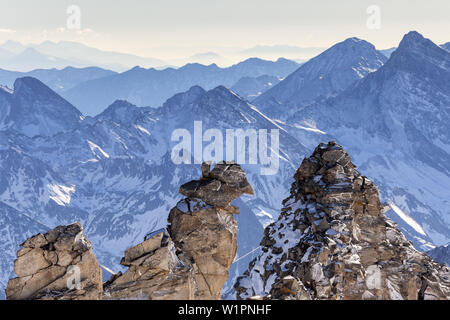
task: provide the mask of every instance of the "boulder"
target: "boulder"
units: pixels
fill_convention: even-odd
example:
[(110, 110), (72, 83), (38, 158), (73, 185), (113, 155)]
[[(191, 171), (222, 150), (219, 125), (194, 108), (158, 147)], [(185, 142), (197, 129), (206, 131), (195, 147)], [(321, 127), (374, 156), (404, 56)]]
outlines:
[(76, 223), (66, 226), (60, 226), (44, 234), (39, 234), (28, 239), (22, 244), (22, 248), (17, 253), (17, 258), (14, 264), (14, 270), (18, 277), (9, 280), (6, 290), (6, 295), (8, 300), (23, 300), (27, 299), (46, 300), (67, 300), (90, 299), (100, 299), (102, 292), (102, 279), (100, 267), (91, 249), (91, 244), (85, 237), (80, 223)]

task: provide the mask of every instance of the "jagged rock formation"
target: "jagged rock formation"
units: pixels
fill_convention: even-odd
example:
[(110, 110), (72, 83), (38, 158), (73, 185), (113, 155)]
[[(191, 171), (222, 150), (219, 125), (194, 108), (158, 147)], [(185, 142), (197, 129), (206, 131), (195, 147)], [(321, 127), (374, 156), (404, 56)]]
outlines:
[(17, 253), (17, 258), (14, 263), (14, 270), (18, 277), (9, 280), (6, 290), (7, 299), (14, 300), (34, 299), (39, 300), (96, 300), (101, 298), (102, 292), (102, 277), (101, 270), (96, 258), (92, 252), (91, 244), (85, 237), (80, 222), (67, 226), (59, 226), (44, 234), (39, 233), (25, 241)]
[(234, 259), (237, 248), (237, 223), (232, 214), (239, 214), (238, 209), (229, 203), (244, 193), (253, 194), (253, 191), (247, 180), (244, 172), (238, 164), (221, 162), (211, 172), (209, 164), (204, 163), (202, 167), (202, 178), (185, 184), (180, 189), (180, 193), (188, 197), (180, 201), (170, 212), (167, 229), (148, 234), (144, 242), (127, 250), (121, 264), (130, 267), (124, 274), (118, 274), (105, 284), (104, 299), (220, 299), (223, 287), (228, 277), (228, 271)]
[(295, 175), (291, 190), (291, 194), (283, 203), (284, 207), (277, 222), (266, 228), (264, 237), (261, 243), (263, 253), (251, 263), (244, 276), (239, 278), (235, 286), (237, 298), (244, 299), (257, 295), (267, 298), (284, 299), (448, 299), (450, 295), (450, 273), (448, 268), (438, 264), (425, 254), (417, 251), (398, 229), (394, 223), (385, 217), (383, 206), (380, 202), (377, 187), (367, 178), (360, 175), (345, 150), (334, 142), (318, 145), (311, 158), (305, 158)]

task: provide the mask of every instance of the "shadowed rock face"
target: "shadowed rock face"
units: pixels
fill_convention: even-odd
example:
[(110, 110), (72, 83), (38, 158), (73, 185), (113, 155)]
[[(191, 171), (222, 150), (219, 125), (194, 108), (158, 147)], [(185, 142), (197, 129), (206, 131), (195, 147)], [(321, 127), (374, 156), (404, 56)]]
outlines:
[(239, 213), (237, 208), (229, 203), (244, 193), (254, 193), (246, 178), (244, 172), (239, 165), (224, 162), (217, 164), (213, 170), (205, 163), (202, 167), (202, 178), (183, 185), (180, 189), (180, 193), (189, 197), (182, 200), (169, 212), (168, 228), (153, 233), (143, 242), (127, 250), (121, 263), (130, 268), (123, 274), (118, 274), (105, 284), (104, 299), (221, 299), (222, 289), (228, 277), (228, 271), (235, 257), (237, 248), (237, 222), (232, 215)]
[(264, 237), (261, 243), (263, 253), (251, 263), (248, 270), (238, 280), (235, 286), (237, 298), (244, 299), (257, 295), (267, 298), (280, 299), (448, 299), (450, 295), (450, 274), (448, 268), (437, 264), (425, 254), (418, 252), (397, 228), (394, 223), (385, 217), (383, 207), (379, 200), (377, 187), (367, 178), (359, 174), (345, 150), (334, 142), (318, 145), (311, 157), (305, 158), (295, 175), (290, 195), (283, 203), (284, 207), (277, 222), (266, 228)]
[(101, 270), (96, 258), (92, 252), (91, 243), (85, 238), (81, 224), (77, 223), (67, 226), (60, 226), (44, 234), (38, 234), (28, 239), (21, 245), (22, 249), (17, 252), (17, 258), (14, 264), (14, 270), (18, 277), (10, 280), (6, 290), (7, 299), (14, 300), (34, 299), (39, 300), (76, 300), (80, 299), (93, 300), (100, 299), (102, 294), (102, 281)]

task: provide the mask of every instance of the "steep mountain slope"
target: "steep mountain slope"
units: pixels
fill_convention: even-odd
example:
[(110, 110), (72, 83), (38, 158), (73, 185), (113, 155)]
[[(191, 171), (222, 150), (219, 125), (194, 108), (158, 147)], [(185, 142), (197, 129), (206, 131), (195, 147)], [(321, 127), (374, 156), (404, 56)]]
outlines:
[(253, 102), (263, 112), (278, 119), (287, 119), (290, 115), (301, 107), (326, 98), (337, 95), (358, 80), (370, 73), (377, 70), (387, 59), (384, 55), (377, 51), (373, 45), (363, 40), (356, 38), (350, 38), (337, 44), (301, 66), (293, 73), (280, 83), (257, 98)]
[(11, 71), (0, 69), (0, 84), (12, 88), (15, 80), (22, 77), (33, 77), (38, 79), (56, 92), (61, 92), (71, 88), (82, 82), (108, 76), (115, 74), (115, 72), (95, 67), (79, 68), (67, 67), (61, 70), (57, 69), (39, 69), (28, 72), (23, 72)]
[(346, 151), (334, 142), (321, 143), (309, 158), (305, 158), (295, 175), (290, 195), (283, 203), (283, 209), (278, 220), (267, 228), (262, 243), (262, 254), (252, 262), (243, 277), (239, 278), (235, 286), (238, 298), (243, 299), (256, 295), (278, 299), (370, 300), (447, 300), (450, 295), (450, 269), (435, 262), (424, 253), (418, 252), (399, 230), (393, 222), (384, 216), (384, 209), (379, 199), (378, 189), (374, 183), (357, 171)]
[[(184, 128), (193, 133), (194, 121), (202, 121), (203, 133), (208, 129), (217, 129), (223, 132), (224, 138), (226, 129), (275, 129), (279, 129), (280, 152), (276, 156), (279, 160), (279, 172), (275, 175), (260, 175), (261, 165), (244, 165), (248, 178), (255, 190), (255, 196), (246, 196), (239, 200), (242, 214), (238, 219), (240, 224), (238, 235), (239, 246), (237, 261), (230, 270), (230, 280), (226, 287), (228, 292), (236, 278), (246, 267), (253, 254), (244, 256), (250, 251), (256, 248), (262, 235), (262, 225), (272, 222), (282, 200), (289, 192), (284, 186), (306, 149), (274, 122), (263, 115), (259, 111), (223, 86), (207, 91), (197, 86), (174, 96), (158, 109), (151, 110), (134, 106), (124, 101), (117, 101), (95, 118), (88, 117), (72, 124), (73, 115), (59, 112), (63, 104), (54, 103), (57, 96), (36, 79), (30, 80), (26, 78), (25, 83), (31, 82), (21, 105), (39, 106), (48, 100), (46, 111), (35, 123), (35, 131), (45, 131), (54, 120), (52, 114), (59, 115), (57, 124), (66, 123), (68, 130), (35, 136), (18, 121), (5, 127), (0, 132), (0, 202), (19, 212), (23, 212), (36, 221), (44, 221), (49, 228), (79, 220), (85, 227), (86, 234), (94, 245), (95, 253), (101, 264), (115, 271), (121, 270), (120, 257), (126, 248), (141, 241), (146, 234), (165, 226), (168, 211), (181, 198), (177, 191), (180, 181), (187, 181), (196, 175), (200, 165), (175, 165), (171, 158), (171, 151), (176, 142), (171, 141), (172, 130)], [(5, 239), (4, 259), (9, 259), (17, 249), (19, 239)], [(6, 92), (0, 96), (8, 102), (16, 99)], [(11, 261), (2, 272), (9, 275), (12, 265)], [(22, 96), (20, 85), (13, 93)], [(8, 103), (8, 108), (15, 110), (16, 104)], [(8, 225), (1, 225), (0, 230), (6, 229)]]
[(82, 118), (80, 112), (74, 107), (37, 79), (29, 77), (24, 77), (16, 80), (14, 84), (14, 91), (10, 93), (4, 90), (0, 89), (0, 108), (2, 115), (0, 118), (0, 129), (10, 128), (30, 137), (37, 135), (52, 135), (58, 132), (74, 129), (80, 122)]
[(117, 99), (126, 100), (139, 106), (147, 106), (158, 107), (169, 98), (177, 93), (185, 91), (194, 85), (198, 85), (208, 90), (221, 85), (231, 87), (241, 78), (245, 76), (256, 77), (262, 75), (285, 76), (297, 68), (298, 64), (290, 60), (280, 59), (275, 62), (253, 58), (227, 68), (220, 68), (214, 64), (207, 66), (196, 64), (188, 64), (178, 69), (168, 68), (163, 70), (147, 69), (136, 67), (126, 72), (100, 79), (93, 80), (82, 83), (64, 93), (63, 96), (69, 101), (80, 108), (83, 113), (89, 115), (96, 115)]
[(320, 142), (326, 137), (332, 137), (345, 146), (352, 155), (363, 173), (371, 176), (380, 187), (383, 200), (391, 202), (392, 210), (389, 214), (400, 226), (417, 247), (427, 251), (431, 242), (438, 246), (450, 241), (450, 215), (448, 199), (450, 199), (450, 133), (448, 129), (450, 118), (450, 53), (444, 50), (416, 32), (409, 32), (403, 39), (398, 48), (384, 66), (376, 72), (370, 74), (338, 96), (325, 102), (302, 108), (290, 121), (292, 126), (290, 133), (295, 135), (300, 140), (307, 138), (311, 141)]

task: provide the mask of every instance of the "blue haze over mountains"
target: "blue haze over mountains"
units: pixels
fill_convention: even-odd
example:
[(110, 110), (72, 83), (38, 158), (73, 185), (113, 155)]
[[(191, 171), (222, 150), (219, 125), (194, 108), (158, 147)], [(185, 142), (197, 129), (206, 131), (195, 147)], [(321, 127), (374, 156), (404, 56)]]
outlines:
[[(450, 139), (448, 125), (450, 118), (450, 53), (416, 32), (410, 32), (404, 37), (396, 50), (388, 57), (363, 39), (351, 38), (339, 43), (302, 65), (286, 59), (271, 62), (258, 59), (250, 59), (229, 68), (191, 64), (181, 68), (163, 70), (136, 68), (120, 73), (100, 68), (52, 70), (40, 70), (24, 73), (0, 72), (0, 79), (10, 88), (0, 88), (0, 283), (2, 291), (13, 274), (13, 261), (19, 244), (29, 236), (59, 225), (80, 221), (84, 225), (88, 239), (92, 241), (100, 263), (115, 271), (121, 270), (119, 262), (125, 248), (140, 242), (148, 232), (165, 226), (168, 213), (181, 197), (177, 191), (181, 184), (200, 176), (200, 165), (174, 165), (171, 160), (171, 132), (178, 127), (192, 130), (194, 120), (202, 120), (204, 128), (280, 129), (280, 170), (276, 176), (260, 176), (258, 165), (243, 165), (256, 196), (243, 198), (234, 203), (240, 207), (238, 243), (238, 257), (257, 247), (262, 238), (263, 228), (277, 218), (281, 202), (288, 194), (295, 170), (318, 143), (333, 139), (344, 146), (361, 172), (380, 186), (382, 199), (390, 209), (386, 214), (394, 219), (418, 249), (425, 251), (450, 242), (450, 166)], [(231, 297), (233, 281), (247, 268), (253, 254), (233, 265), (224, 293), (224, 297)]]

